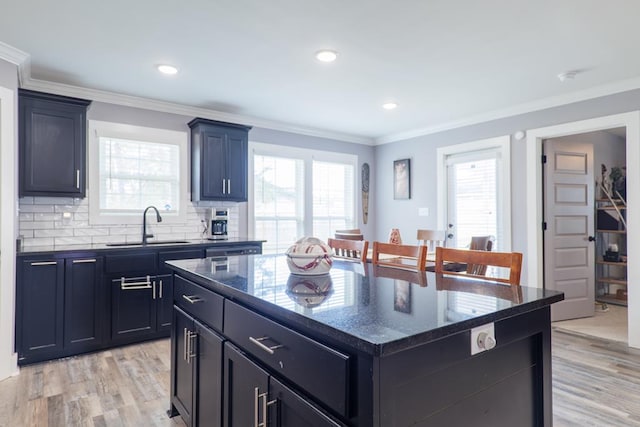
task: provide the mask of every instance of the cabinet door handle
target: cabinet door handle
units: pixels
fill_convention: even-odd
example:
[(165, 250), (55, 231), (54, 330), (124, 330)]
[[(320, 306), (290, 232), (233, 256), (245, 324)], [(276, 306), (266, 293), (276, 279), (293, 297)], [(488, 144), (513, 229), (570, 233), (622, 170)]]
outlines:
[(263, 344), (262, 341), (269, 339), (271, 338), (267, 336), (264, 337), (256, 338), (249, 336), (249, 340), (260, 348), (268, 353), (273, 355), (274, 354), (276, 349), (281, 348), (284, 346), (280, 344), (273, 346), (270, 347)]
[(183, 355), (183, 360), (187, 361), (187, 352), (188, 340), (187, 336), (188, 332), (187, 328), (184, 328), (184, 336)]
[(259, 387), (255, 387), (254, 390), (254, 427), (258, 427), (259, 425)]
[[(262, 393), (259, 392), (259, 387), (254, 387), (254, 427), (267, 427), (268, 406), (270, 406), (277, 403), (277, 399), (272, 400), (268, 401), (268, 392)], [(260, 411), (260, 399), (263, 399), (262, 404), (262, 417), (263, 421), (259, 423)]]
[(148, 289), (152, 288), (150, 278), (150, 276), (146, 276), (146, 281), (132, 282), (126, 282), (126, 278), (125, 277), (121, 277), (121, 289), (124, 290), (147, 289)]
[(157, 282), (153, 281), (152, 286), (152, 297), (155, 301), (156, 297), (156, 283)]
[(96, 259), (95, 258), (93, 259), (75, 259), (71, 262), (75, 264), (78, 263), (96, 263)]
[(205, 300), (201, 298), (196, 295), (184, 295), (184, 294), (182, 295), (183, 299), (184, 299), (190, 303), (193, 304), (204, 301)]
[(226, 194), (225, 187), (225, 181), (223, 178), (222, 183), (222, 193), (225, 194)]
[(230, 194), (231, 192), (230, 182), (231, 182), (229, 178), (227, 181), (227, 194)]
[(159, 298), (162, 299), (163, 297), (163, 282), (161, 279), (159, 282)]
[(76, 171), (76, 188), (79, 189), (80, 187), (80, 171), (78, 168)]
[(51, 265), (55, 265), (58, 263), (55, 261), (49, 261), (47, 262), (33, 262), (29, 265), (34, 266), (40, 266)]
[(194, 332), (189, 331), (188, 334), (188, 339), (189, 343), (188, 344), (187, 359), (187, 363), (190, 363), (190, 359), (196, 357), (196, 355), (194, 352), (194, 347), (196, 346), (192, 346), (192, 339), (197, 338), (197, 334), (194, 330)]

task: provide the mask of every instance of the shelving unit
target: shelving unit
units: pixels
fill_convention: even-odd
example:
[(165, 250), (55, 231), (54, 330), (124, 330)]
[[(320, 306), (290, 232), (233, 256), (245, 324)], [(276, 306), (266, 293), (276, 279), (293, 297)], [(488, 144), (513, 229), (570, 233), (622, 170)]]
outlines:
[[(606, 198), (596, 198), (596, 283), (595, 298), (605, 309), (607, 304), (611, 304), (627, 306), (627, 268), (626, 255), (627, 251), (626, 238), (626, 202), (621, 198), (613, 198), (606, 194)], [(609, 251), (611, 245), (616, 245), (619, 251)]]

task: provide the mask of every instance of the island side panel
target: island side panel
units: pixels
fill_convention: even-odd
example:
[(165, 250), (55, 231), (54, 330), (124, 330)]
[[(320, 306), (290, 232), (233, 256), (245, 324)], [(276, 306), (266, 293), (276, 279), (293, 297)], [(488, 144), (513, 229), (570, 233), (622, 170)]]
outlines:
[(495, 323), (496, 345), (494, 349), (472, 356), (470, 352), (470, 330), (465, 330), (439, 340), (380, 358), (376, 366), (379, 381), (374, 381), (376, 401), (379, 408), (379, 425), (417, 426), (468, 425), (493, 427), (508, 426), (551, 426), (550, 318), (548, 306), (540, 309), (501, 320)]

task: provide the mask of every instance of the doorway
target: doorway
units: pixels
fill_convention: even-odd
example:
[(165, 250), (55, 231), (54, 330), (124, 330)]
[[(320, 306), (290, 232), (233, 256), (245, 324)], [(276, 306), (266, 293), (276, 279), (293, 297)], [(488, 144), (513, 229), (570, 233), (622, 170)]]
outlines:
[[(640, 112), (632, 112), (543, 128), (529, 130), (527, 134), (527, 205), (527, 262), (528, 266), (527, 275), (529, 283), (537, 283), (539, 287), (546, 286), (543, 277), (543, 233), (541, 225), (543, 221), (543, 198), (542, 173), (539, 163), (542, 153), (543, 141), (547, 139), (618, 128), (626, 128), (626, 158), (629, 165), (626, 178), (628, 188), (636, 188), (640, 183), (640, 171), (632, 166), (640, 160)], [(632, 214), (640, 207), (638, 195), (629, 192), (627, 203), (628, 210), (627, 223), (628, 246), (627, 251), (628, 266), (627, 272), (630, 283), (640, 276), (640, 247), (636, 242), (640, 232), (640, 217)], [(640, 293), (630, 288), (627, 297), (628, 307), (627, 311), (628, 321), (628, 345), (640, 349)]]

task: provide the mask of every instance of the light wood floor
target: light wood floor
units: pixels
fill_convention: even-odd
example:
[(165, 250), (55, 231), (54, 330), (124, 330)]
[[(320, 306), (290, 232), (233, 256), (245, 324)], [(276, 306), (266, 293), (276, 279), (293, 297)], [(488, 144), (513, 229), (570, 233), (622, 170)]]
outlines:
[[(169, 340), (160, 340), (93, 354), (33, 365), (21, 369), (20, 375), (0, 382), (0, 426), (36, 426), (40, 427), (95, 426), (184, 426), (179, 416), (169, 420), (166, 414), (169, 403)], [(553, 407), (555, 427), (589, 426), (606, 427), (640, 426), (640, 351), (629, 349), (623, 344), (561, 331), (553, 330)]]

